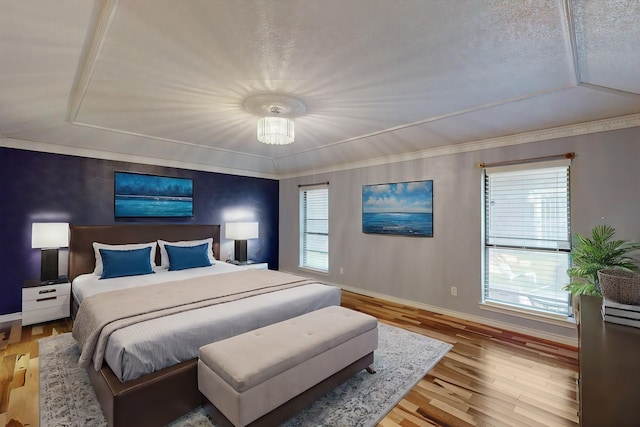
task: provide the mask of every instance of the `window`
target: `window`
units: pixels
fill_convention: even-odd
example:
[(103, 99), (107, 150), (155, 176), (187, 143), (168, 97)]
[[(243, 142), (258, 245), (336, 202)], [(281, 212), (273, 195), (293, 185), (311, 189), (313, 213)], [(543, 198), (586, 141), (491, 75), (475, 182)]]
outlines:
[(487, 168), (484, 172), (484, 199), (485, 233), (483, 302), (494, 302), (542, 312), (570, 316), (570, 294), (561, 288), (570, 281), (566, 271), (569, 267), (569, 253), (571, 248), (570, 219), (569, 161), (558, 161), (505, 167)]
[(300, 187), (300, 266), (303, 267), (328, 272), (329, 231), (329, 220), (328, 183), (319, 185)]

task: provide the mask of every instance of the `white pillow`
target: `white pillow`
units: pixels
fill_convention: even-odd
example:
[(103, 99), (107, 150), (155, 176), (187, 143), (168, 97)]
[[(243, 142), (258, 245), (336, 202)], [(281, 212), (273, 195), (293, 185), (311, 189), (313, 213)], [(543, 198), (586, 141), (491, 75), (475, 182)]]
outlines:
[(112, 245), (95, 242), (93, 242), (93, 246), (95, 255), (96, 263), (95, 265), (94, 274), (98, 275), (102, 275), (103, 265), (102, 258), (99, 249), (116, 250), (125, 250), (142, 249), (147, 247), (151, 247), (150, 256), (150, 261), (152, 268), (156, 266), (155, 261), (156, 246), (156, 242), (135, 244)]
[(168, 244), (172, 246), (176, 246), (187, 247), (196, 246), (204, 244), (208, 244), (207, 249), (207, 253), (210, 261), (212, 265), (216, 262), (212, 250), (213, 238), (206, 238), (208, 239), (196, 240), (184, 241), (170, 242), (162, 240), (157, 241), (160, 247), (161, 255), (161, 267), (168, 268), (170, 264), (168, 254), (165, 245)]

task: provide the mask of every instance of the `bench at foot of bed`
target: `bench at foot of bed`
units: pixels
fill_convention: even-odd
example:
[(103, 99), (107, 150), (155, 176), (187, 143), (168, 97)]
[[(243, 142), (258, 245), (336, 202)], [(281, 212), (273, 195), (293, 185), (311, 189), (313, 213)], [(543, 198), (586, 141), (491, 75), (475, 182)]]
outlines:
[(378, 343), (377, 321), (374, 317), (334, 305), (307, 314), (201, 347), (199, 352), (198, 371), (198, 388), (211, 404), (205, 405), (211, 416), (223, 426), (274, 426), (287, 419), (311, 402), (334, 388), (361, 370), (373, 364), (373, 353)]

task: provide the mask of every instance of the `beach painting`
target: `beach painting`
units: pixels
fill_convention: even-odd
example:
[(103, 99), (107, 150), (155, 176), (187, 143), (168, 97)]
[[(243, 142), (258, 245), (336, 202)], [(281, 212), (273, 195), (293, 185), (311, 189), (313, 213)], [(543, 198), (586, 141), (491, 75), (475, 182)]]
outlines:
[(193, 183), (192, 179), (159, 176), (122, 172), (115, 172), (114, 180), (115, 186), (115, 193), (114, 206), (116, 218), (152, 218), (193, 217)]
[(433, 181), (429, 180), (371, 185), (363, 185), (362, 190), (362, 233), (386, 234), (427, 237), (433, 237)]

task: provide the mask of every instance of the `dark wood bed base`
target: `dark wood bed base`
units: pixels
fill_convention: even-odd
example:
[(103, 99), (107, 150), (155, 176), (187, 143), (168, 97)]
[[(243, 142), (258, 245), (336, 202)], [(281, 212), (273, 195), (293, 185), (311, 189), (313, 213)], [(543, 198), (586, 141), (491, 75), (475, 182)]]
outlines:
[[(140, 425), (151, 426), (164, 425), (202, 404), (205, 399), (197, 389), (197, 359), (190, 360), (129, 382), (121, 383), (109, 367), (105, 363), (100, 371), (95, 371), (92, 366), (86, 368), (108, 424), (117, 427)], [(220, 225), (202, 225), (180, 224), (152, 225), (143, 224), (137, 225), (83, 226), (70, 225), (69, 262), (68, 276), (71, 282), (79, 275), (93, 272), (95, 265), (95, 259), (92, 242), (111, 244), (148, 243), (159, 239), (170, 241), (203, 239), (213, 237), (214, 256), (219, 260), (220, 244)], [(160, 252), (158, 248), (156, 255), (157, 264), (160, 265)]]
[(86, 368), (97, 397), (109, 426), (121, 427), (126, 426), (162, 426), (203, 404), (206, 400), (197, 388), (197, 358), (187, 361), (137, 379), (123, 383), (118, 379), (106, 363), (99, 372), (91, 366)]

